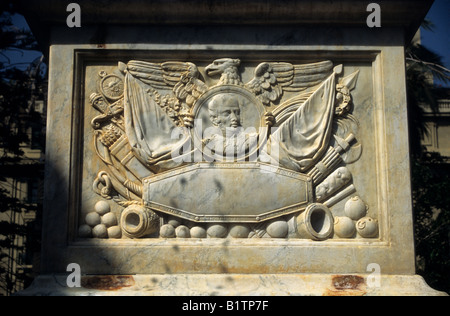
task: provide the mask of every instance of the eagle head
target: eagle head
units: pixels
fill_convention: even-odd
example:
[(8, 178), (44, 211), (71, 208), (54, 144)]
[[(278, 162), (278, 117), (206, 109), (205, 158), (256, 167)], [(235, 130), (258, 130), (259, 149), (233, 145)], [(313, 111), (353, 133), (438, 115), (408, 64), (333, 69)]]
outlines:
[(240, 59), (222, 58), (216, 60), (211, 64), (206, 67), (205, 70), (208, 76), (213, 76), (219, 74), (223, 74), (226, 70), (230, 68), (236, 71), (240, 64)]

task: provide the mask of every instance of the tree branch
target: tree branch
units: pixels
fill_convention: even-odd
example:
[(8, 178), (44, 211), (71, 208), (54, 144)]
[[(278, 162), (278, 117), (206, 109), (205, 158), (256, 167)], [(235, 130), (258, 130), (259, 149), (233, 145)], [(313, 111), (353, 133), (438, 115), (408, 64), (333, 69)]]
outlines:
[(450, 221), (449, 221), (442, 223), (435, 229), (426, 236), (420, 239), (418, 242), (416, 247), (420, 245), (422, 242), (427, 240), (439, 233), (443, 228), (447, 228), (447, 225), (450, 225)]
[(440, 68), (446, 72), (449, 72), (450, 74), (450, 70), (443, 66), (435, 63), (423, 61), (423, 60), (418, 59), (410, 57), (406, 57), (406, 60), (412, 61), (423, 64), (435, 67)]

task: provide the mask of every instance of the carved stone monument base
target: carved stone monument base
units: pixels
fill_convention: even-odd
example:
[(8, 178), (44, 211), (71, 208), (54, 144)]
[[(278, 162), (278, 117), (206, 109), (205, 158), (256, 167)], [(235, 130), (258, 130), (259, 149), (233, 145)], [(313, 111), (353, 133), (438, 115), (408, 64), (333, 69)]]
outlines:
[[(365, 1), (284, 1), (282, 6), (276, 0), (180, 1), (104, 0), (101, 7), (88, 0), (78, 0), (82, 13), (82, 29), (68, 28), (65, 1), (23, 1), (34, 32), (50, 44), (47, 143), (41, 275), (30, 289), (18, 295), (438, 295), (415, 272), (415, 265), (405, 73), (405, 49), (432, 4), (432, 0), (393, 0), (381, 2), (383, 28), (372, 28), (366, 24), (369, 13)], [(81, 272), (80, 288), (67, 287), (70, 266), (76, 264)]]
[(369, 274), (361, 275), (352, 274), (344, 275), (322, 274), (173, 274), (157, 275), (130, 275), (126, 276), (112, 275), (98, 275), (82, 276), (81, 281), (82, 288), (70, 288), (66, 286), (67, 275), (43, 275), (38, 277), (31, 287), (18, 294), (24, 296), (30, 295), (53, 296), (183, 296), (314, 296), (445, 296), (447, 293), (436, 291), (429, 287), (421, 276), (415, 275), (381, 275), (378, 279)]

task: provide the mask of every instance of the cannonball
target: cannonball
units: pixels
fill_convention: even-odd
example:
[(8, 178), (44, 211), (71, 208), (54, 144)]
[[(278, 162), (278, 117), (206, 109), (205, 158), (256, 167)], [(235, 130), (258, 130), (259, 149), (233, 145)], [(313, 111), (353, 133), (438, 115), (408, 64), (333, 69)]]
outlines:
[(108, 228), (107, 229), (107, 233), (109, 238), (118, 239), (122, 237), (122, 232), (120, 227), (118, 226), (113, 226)]
[(173, 219), (169, 219), (168, 224), (172, 225), (175, 229), (176, 228), (181, 225), (181, 223), (178, 219), (172, 218)]
[(175, 236), (175, 229), (172, 225), (168, 224), (164, 224), (166, 225), (161, 226), (160, 231), (160, 237), (163, 238), (174, 238)]
[(287, 236), (288, 230), (288, 223), (285, 221), (274, 221), (268, 225), (266, 230), (270, 237), (275, 238), (284, 238)]
[(365, 238), (373, 238), (377, 236), (378, 234), (378, 221), (369, 217), (364, 217), (357, 222), (356, 227), (357, 231), (359, 235)]
[(98, 238), (106, 238), (108, 237), (108, 233), (106, 225), (100, 224), (98, 225), (97, 225), (92, 229), (92, 233), (93, 237)]
[(352, 219), (348, 217), (335, 217), (334, 222), (334, 231), (338, 237), (343, 238), (349, 238), (353, 237), (356, 231), (356, 228), (354, 223)]
[(103, 215), (101, 219), (101, 223), (105, 225), (107, 227), (111, 227), (117, 225), (117, 218), (115, 214), (113, 213), (108, 213), (104, 215)]
[(175, 233), (178, 238), (190, 238), (190, 232), (189, 228), (183, 225), (179, 225), (175, 230)]
[(95, 210), (100, 216), (105, 215), (105, 214), (110, 212), (110, 204), (105, 201), (100, 201), (95, 204)]
[(78, 230), (78, 236), (82, 238), (88, 238), (92, 236), (92, 229), (89, 225), (83, 224), (85, 225), (81, 225)]
[(190, 229), (190, 234), (192, 238), (206, 238), (207, 236), (206, 229), (200, 226), (195, 226)]
[(244, 225), (234, 225), (230, 230), (229, 234), (230, 234), (231, 237), (236, 238), (248, 238), (250, 231), (249, 227)]
[(90, 212), (92, 213), (88, 213), (85, 218), (86, 224), (87, 224), (92, 227), (94, 227), (97, 225), (101, 223), (101, 218), (99, 214), (95, 212)]
[(212, 238), (223, 238), (227, 236), (228, 231), (226, 226), (224, 225), (219, 224), (215, 224), (208, 227), (207, 232), (208, 236)]
[(367, 206), (363, 200), (358, 196), (354, 196), (346, 202), (344, 209), (345, 215), (352, 219), (353, 220), (358, 220), (366, 216), (367, 210)]

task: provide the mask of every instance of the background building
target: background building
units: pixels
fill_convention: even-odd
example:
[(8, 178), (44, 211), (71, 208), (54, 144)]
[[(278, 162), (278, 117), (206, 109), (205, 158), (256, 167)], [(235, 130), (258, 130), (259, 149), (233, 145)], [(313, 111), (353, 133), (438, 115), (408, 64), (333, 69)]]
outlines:
[(423, 105), (425, 123), (429, 132), (424, 138), (422, 143), (429, 152), (438, 152), (446, 162), (450, 164), (450, 89), (446, 89), (447, 98), (438, 100), (438, 106), (439, 112), (434, 113), (429, 105)]

